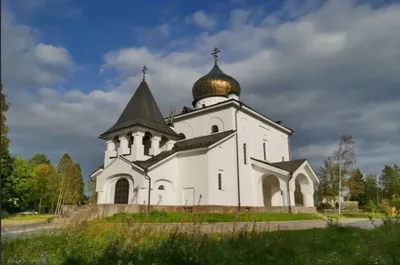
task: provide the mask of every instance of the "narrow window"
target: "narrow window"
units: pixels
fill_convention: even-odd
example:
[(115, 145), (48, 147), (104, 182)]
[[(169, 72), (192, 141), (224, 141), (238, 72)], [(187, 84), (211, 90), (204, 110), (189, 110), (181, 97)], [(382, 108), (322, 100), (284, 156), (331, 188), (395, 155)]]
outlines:
[(158, 190), (164, 190), (165, 189), (164, 185), (160, 185), (158, 188)]
[(244, 160), (244, 164), (247, 164), (247, 152), (246, 148), (247, 146), (245, 142), (243, 145), (243, 150)]
[(284, 162), (284, 156), (282, 156), (282, 162)]
[(218, 189), (221, 190), (222, 190), (222, 174), (220, 173), (218, 173)]
[(207, 106), (204, 104), (202, 104), (202, 108), (205, 108)]
[(267, 160), (266, 149), (266, 144), (264, 141), (263, 146), (263, 150), (264, 160)]
[(211, 132), (213, 133), (217, 133), (219, 130), (218, 126), (217, 125), (213, 125), (211, 128)]

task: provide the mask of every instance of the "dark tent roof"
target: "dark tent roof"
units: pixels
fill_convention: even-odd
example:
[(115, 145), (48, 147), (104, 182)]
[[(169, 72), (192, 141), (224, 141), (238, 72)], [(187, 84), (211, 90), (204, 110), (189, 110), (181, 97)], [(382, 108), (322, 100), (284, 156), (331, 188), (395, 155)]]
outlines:
[(147, 84), (145, 81), (142, 81), (134, 94), (123, 111), (118, 120), (114, 125), (100, 136), (101, 138), (112, 132), (129, 127), (136, 125), (140, 125), (147, 128), (155, 130), (168, 135), (174, 136), (179, 139), (179, 136), (167, 125)]

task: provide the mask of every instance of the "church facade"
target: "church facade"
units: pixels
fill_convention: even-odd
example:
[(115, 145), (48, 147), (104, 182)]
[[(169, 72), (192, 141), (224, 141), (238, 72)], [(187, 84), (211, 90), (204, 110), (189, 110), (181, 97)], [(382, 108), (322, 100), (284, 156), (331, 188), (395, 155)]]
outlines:
[(115, 124), (100, 136), (106, 143), (104, 162), (104, 168), (96, 170), (90, 177), (96, 179), (96, 188), (98, 204), (130, 204), (168, 206), (199, 206), (256, 207), (265, 209), (300, 206), (314, 208), (314, 186), (320, 181), (306, 159), (291, 160), (290, 137), (295, 134), (292, 129), (259, 113), (240, 101), (241, 86), (235, 79), (222, 72), (216, 60), (214, 66), (210, 72), (196, 81), (192, 89), (193, 99), (193, 108), (183, 107), (181, 113), (169, 118), (163, 117), (145, 79), (145, 72), (142, 81)]

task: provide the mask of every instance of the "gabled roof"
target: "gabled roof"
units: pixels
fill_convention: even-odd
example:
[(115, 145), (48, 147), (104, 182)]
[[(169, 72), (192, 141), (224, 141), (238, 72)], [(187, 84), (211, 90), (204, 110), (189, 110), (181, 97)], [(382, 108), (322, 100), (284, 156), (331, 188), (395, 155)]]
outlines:
[(130, 100), (120, 116), (117, 122), (109, 129), (100, 136), (101, 139), (108, 134), (116, 131), (122, 129), (136, 125), (138, 125), (164, 133), (168, 135), (175, 136), (178, 140), (179, 137), (167, 124), (146, 82), (142, 81)]
[(252, 159), (254, 160), (271, 166), (293, 173), (306, 161), (306, 159), (302, 159), (296, 160), (287, 161), (271, 163), (261, 160), (253, 158)]
[[(218, 107), (222, 107), (226, 105), (237, 104), (244, 106), (249, 110), (259, 115), (268, 120), (273, 124), (278, 127), (280, 127), (284, 128), (289, 131), (290, 131), (290, 134), (294, 134), (295, 132), (294, 130), (288, 127), (281, 122), (283, 121), (279, 121), (279, 124), (278, 122), (273, 120), (269, 117), (252, 108), (246, 104), (238, 100), (234, 99), (227, 99), (229, 100), (219, 102), (215, 104), (210, 105), (203, 108), (195, 109), (189, 110), (191, 111), (186, 111), (182, 110), (180, 114), (174, 115), (176, 116), (173, 117), (178, 119), (182, 116), (187, 115), (191, 115), (196, 113), (200, 113), (204, 111), (208, 111), (211, 109)], [(185, 105), (184, 109), (189, 107), (187, 107)]]
[(173, 149), (169, 151), (165, 151), (147, 160), (143, 161), (136, 161), (132, 162), (143, 168), (147, 168), (167, 158), (177, 152), (182, 151), (192, 150), (193, 149), (209, 147), (214, 144), (222, 140), (236, 131), (231, 130), (219, 133), (215, 133), (205, 136), (198, 137), (180, 141), (175, 143)]

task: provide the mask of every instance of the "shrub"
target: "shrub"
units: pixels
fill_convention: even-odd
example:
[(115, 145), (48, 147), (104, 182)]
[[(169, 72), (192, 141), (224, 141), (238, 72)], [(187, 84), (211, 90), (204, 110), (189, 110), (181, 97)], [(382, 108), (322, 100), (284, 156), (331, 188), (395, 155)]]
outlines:
[(400, 208), (400, 198), (395, 198), (397, 199), (394, 199), (389, 202), (390, 206), (395, 207), (397, 211), (398, 210), (399, 212)]
[(388, 202), (389, 201), (384, 200), (378, 205), (377, 210), (381, 213), (382, 213), (386, 215), (391, 215), (392, 211), (392, 209)]
[(327, 203), (321, 203), (316, 206), (317, 210), (320, 210), (333, 209), (333, 206), (331, 204)]
[(368, 212), (375, 212), (377, 209), (376, 205), (374, 204), (372, 200), (367, 200), (369, 201), (365, 204), (367, 205), (364, 205), (364, 210)]

